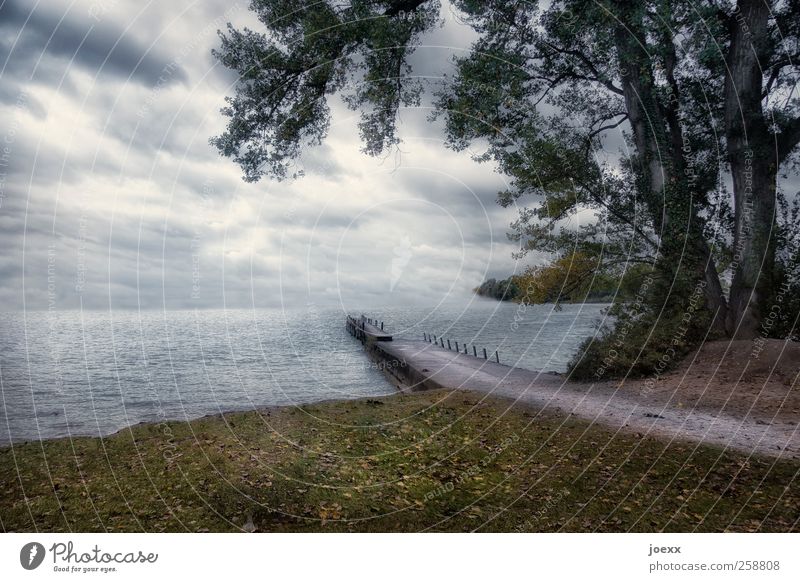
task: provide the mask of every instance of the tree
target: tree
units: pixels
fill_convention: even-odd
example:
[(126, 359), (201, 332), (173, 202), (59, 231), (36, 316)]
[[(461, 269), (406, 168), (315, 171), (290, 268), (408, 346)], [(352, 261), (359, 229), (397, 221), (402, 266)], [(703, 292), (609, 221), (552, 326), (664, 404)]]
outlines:
[[(630, 263), (657, 260), (662, 279), (674, 287), (678, 280), (689, 290), (701, 281), (716, 332), (723, 333), (727, 306), (710, 246), (706, 237), (707, 223), (701, 215), (712, 209), (712, 194), (719, 187), (717, 167), (703, 154), (715, 144), (693, 130), (693, 116), (703, 115), (693, 94), (683, 91), (676, 78), (677, 58), (669, 26), (684, 16), (671, 10), (668, 3), (617, 3), (610, 7), (581, 1), (555, 2), (535, 21), (499, 10), (484, 10), (484, 3), (459, 2), (475, 27), (484, 33), (469, 56), (459, 61), (459, 74), (453, 88), (439, 103), (440, 109), (450, 111), (448, 131), (453, 147), (464, 147), (478, 137), (490, 140), (490, 157), (500, 161), (501, 170), (515, 178), (514, 190), (500, 199), (507, 203), (523, 196), (542, 196), (547, 201), (536, 210), (524, 212), (514, 227), (532, 250), (568, 249), (568, 235), (551, 245), (545, 242), (565, 217), (587, 207), (598, 209), (605, 231), (585, 227), (574, 239), (577, 245), (603, 246), (598, 268), (613, 267), (623, 257)], [(594, 157), (604, 133), (624, 123), (630, 127), (635, 154), (623, 159), (624, 181), (614, 177), (618, 169), (598, 165)], [(544, 103), (557, 108), (557, 113), (546, 121), (525, 105)], [(576, 119), (578, 127), (565, 128), (564, 119)], [(653, 7), (664, 9), (656, 18)]]
[(715, 68), (714, 74), (724, 70), (724, 121), (727, 155), (732, 175), (735, 200), (735, 217), (734, 246), (738, 256), (730, 295), (731, 325), (738, 337), (755, 337), (776, 291), (775, 266), (776, 243), (777, 177), (779, 168), (786, 163), (800, 142), (800, 98), (794, 96), (800, 64), (800, 3), (796, 0), (785, 2), (758, 0), (739, 0), (732, 8), (726, 5), (716, 8), (727, 48), (723, 67)]
[(520, 290), (517, 284), (517, 277), (513, 276), (498, 282), (495, 278), (488, 279), (473, 290), (478, 295), (502, 301), (515, 301), (519, 299), (520, 294)]
[(210, 141), (224, 155), (232, 158), (243, 168), (245, 181), (255, 181), (266, 175), (280, 179), (290, 176), (291, 162), (298, 157), (304, 147), (319, 144), (327, 133), (330, 111), (325, 97), (341, 91), (360, 72), (363, 78), (348, 95), (348, 105), (362, 111), (360, 127), (366, 153), (376, 155), (397, 144), (396, 116), (399, 106), (419, 104), (421, 84), (411, 76), (407, 58), (422, 32), (432, 27), (438, 18), (439, 3), (434, 0), (398, 0), (382, 2), (358, 0), (345, 4), (333, 1), (308, 2), (301, 0), (253, 0), (251, 7), (270, 35), (246, 29), (239, 31), (228, 25), (227, 33), (221, 33), (221, 47), (213, 53), (226, 66), (239, 74), (235, 97), (226, 98), (228, 105), (221, 112), (230, 119), (226, 132)]
[[(655, 326), (662, 317), (677, 316), (697, 290), (703, 299), (704, 317), (694, 318), (694, 326), (708, 326), (721, 335), (740, 312), (731, 318), (717, 266), (746, 235), (732, 233), (718, 153), (725, 151), (734, 175), (734, 192), (741, 192), (733, 128), (722, 140), (715, 130), (723, 121), (726, 129), (736, 125), (728, 111), (732, 95), (725, 71), (737, 65), (753, 74), (733, 28), (727, 48), (728, 67), (708, 67), (714, 58), (694, 24), (700, 16), (712, 14), (718, 24), (732, 13), (713, 3), (558, 0), (544, 4), (519, 0), (453, 0), (463, 19), (480, 34), (467, 56), (456, 60), (457, 74), (436, 91), (435, 105), (445, 120), (447, 145), (459, 151), (476, 142), (486, 146), (477, 159), (494, 162), (512, 180), (510, 190), (499, 193), (499, 203), (529, 202), (511, 228), (523, 254), (532, 250), (551, 253), (556, 264), (567, 257), (590, 261), (598, 272), (623, 276), (629, 268), (653, 273), (653, 284), (647, 287), (646, 313), (636, 325)], [(226, 132), (212, 140), (222, 154), (236, 159), (249, 181), (267, 175), (281, 179), (291, 175), (291, 163), (305, 146), (319, 143), (327, 132), (329, 112), (326, 97), (342, 91), (349, 106), (361, 112), (360, 130), (365, 152), (376, 156), (397, 144), (396, 115), (400, 107), (419, 104), (424, 86), (412, 74), (407, 61), (421, 35), (437, 25), (441, 6), (437, 0), (317, 2), (254, 0), (253, 8), (269, 34), (229, 28), (216, 55), (241, 78), (223, 113), (230, 118)], [(632, 150), (613, 165), (598, 156), (605, 138), (615, 129), (625, 129)], [(746, 293), (750, 281), (747, 268), (735, 263), (734, 298)], [(777, 77), (761, 90), (787, 86), (785, 71), (793, 67), (776, 58)], [(759, 234), (750, 241), (751, 255), (768, 257)], [(797, 13), (796, 2), (789, 2), (781, 13), (784, 20)], [(742, 196), (735, 195), (735, 223), (741, 224)], [(793, 124), (787, 123), (781, 151), (788, 151)], [(573, 219), (589, 212), (594, 218), (575, 227)], [(793, 32), (798, 24), (775, 22), (773, 28), (784, 25)], [(766, 206), (756, 219), (763, 222), (769, 210)], [(677, 43), (679, 34), (693, 42)]]

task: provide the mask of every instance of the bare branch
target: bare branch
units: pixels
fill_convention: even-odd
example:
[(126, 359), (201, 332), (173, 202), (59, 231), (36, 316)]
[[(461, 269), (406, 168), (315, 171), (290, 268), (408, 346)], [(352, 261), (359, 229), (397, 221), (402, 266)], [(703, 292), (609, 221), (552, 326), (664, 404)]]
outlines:
[[(573, 49), (566, 49), (545, 41), (546, 45), (556, 52), (571, 56), (577, 59), (589, 70), (593, 77), (584, 77), (582, 78), (600, 83), (612, 92), (619, 95), (623, 95), (622, 89), (616, 86), (604, 75), (599, 71), (588, 57), (581, 52)], [(577, 78), (581, 78), (581, 76), (576, 75)]]
[(795, 117), (783, 130), (777, 137), (778, 157), (778, 165), (782, 164), (797, 146), (800, 141), (800, 117)]
[(618, 113), (611, 118), (621, 115), (622, 117), (618, 122), (600, 127), (593, 131), (588, 135), (588, 139), (592, 140), (591, 139), (604, 132), (618, 127), (628, 120), (628, 116), (627, 113)]

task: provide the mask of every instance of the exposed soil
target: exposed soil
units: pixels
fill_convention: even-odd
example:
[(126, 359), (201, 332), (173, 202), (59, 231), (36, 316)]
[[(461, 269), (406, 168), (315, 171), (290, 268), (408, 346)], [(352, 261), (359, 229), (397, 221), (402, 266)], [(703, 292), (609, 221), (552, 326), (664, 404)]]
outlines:
[(769, 339), (755, 342), (745, 340), (708, 342), (682, 362), (677, 369), (657, 379), (631, 381), (620, 383), (627, 391), (645, 392), (653, 401), (715, 413), (721, 413), (738, 418), (750, 418), (760, 422), (796, 425), (800, 417), (800, 343)]

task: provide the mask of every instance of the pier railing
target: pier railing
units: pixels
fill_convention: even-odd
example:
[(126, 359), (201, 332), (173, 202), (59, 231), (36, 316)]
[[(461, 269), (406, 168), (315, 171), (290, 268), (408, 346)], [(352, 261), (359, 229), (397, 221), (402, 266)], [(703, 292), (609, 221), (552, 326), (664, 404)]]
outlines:
[[(364, 343), (370, 340), (375, 341), (392, 341), (392, 335), (384, 331), (384, 322), (361, 315), (359, 318), (347, 315), (346, 328), (352, 336)], [(423, 333), (423, 340), (453, 352), (453, 342), (449, 339), (438, 337), (434, 334)], [(463, 352), (459, 342), (455, 340), (454, 344), (456, 352), (469, 355), (469, 344), (463, 343)], [(473, 344), (471, 349), (473, 357), (480, 357), (478, 347)], [(489, 355), (485, 347), (481, 347), (481, 352), (484, 360), (489, 360)], [(492, 354), (497, 363), (500, 363), (499, 350), (494, 350)]]
[[(423, 340), (449, 350), (453, 350), (453, 345), (450, 339), (445, 339), (434, 334), (423, 333)], [(469, 355), (469, 346), (467, 343), (463, 343), (463, 353), (458, 341), (455, 341), (454, 344), (456, 352)], [(479, 358), (477, 345), (472, 344), (472, 355)], [(499, 356), (499, 350), (494, 350), (493, 355), (497, 363), (500, 363)], [(488, 359), (487, 349), (483, 346), (482, 351), (483, 359)]]

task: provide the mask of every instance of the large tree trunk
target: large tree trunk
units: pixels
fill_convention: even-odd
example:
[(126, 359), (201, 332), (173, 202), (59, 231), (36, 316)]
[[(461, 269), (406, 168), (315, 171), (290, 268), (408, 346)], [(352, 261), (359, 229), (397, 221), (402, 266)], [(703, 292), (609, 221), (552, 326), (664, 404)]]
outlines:
[[(694, 181), (682, 179), (688, 176), (683, 127), (680, 118), (680, 98), (681, 90), (675, 74), (678, 60), (671, 30), (664, 27), (662, 34), (661, 43), (664, 54), (664, 66), (666, 79), (672, 98), (666, 100), (663, 106), (665, 118), (669, 129), (670, 143), (670, 155), (675, 179), (684, 185), (685, 191), (680, 195), (691, 197), (689, 201), (700, 198), (707, 193), (696, 190)], [(706, 283), (703, 289), (707, 307), (712, 315), (711, 328), (716, 335), (727, 335), (728, 306), (714, 259), (704, 233), (704, 226), (694, 208), (689, 207), (687, 213), (689, 222), (687, 231), (689, 251), (695, 256), (698, 281)]]
[(725, 105), (725, 133), (733, 183), (735, 211), (734, 250), (734, 274), (730, 296), (730, 324), (736, 338), (752, 338), (757, 335), (773, 289), (773, 276), (775, 252), (774, 244), (777, 162), (774, 136), (769, 131), (762, 108), (763, 61), (768, 39), (767, 29), (771, 3), (764, 0), (739, 0), (736, 11), (729, 21), (731, 41), (726, 58), (727, 72), (724, 91)]
[(764, 315), (770, 309), (766, 304), (772, 295), (774, 282), (773, 275), (775, 256), (776, 171), (775, 164), (763, 159), (754, 159), (760, 155), (753, 150), (745, 149), (741, 154), (742, 160), (731, 161), (734, 189), (735, 209), (734, 256), (735, 269), (730, 294), (730, 324), (736, 338), (750, 339), (758, 335)]
[(705, 283), (704, 291), (707, 308), (712, 315), (711, 327), (714, 334), (719, 336), (730, 335), (730, 330), (728, 324), (729, 305), (725, 297), (718, 271), (707, 242), (704, 238), (700, 237), (697, 251), (703, 272), (702, 277)]
[[(693, 205), (692, 195), (685, 180), (682, 137), (677, 112), (666, 109), (660, 103), (653, 83), (651, 59), (646, 50), (646, 41), (642, 32), (641, 14), (637, 14), (630, 4), (622, 3), (617, 14), (627, 13), (628, 19), (615, 29), (615, 40), (621, 76), (623, 94), (640, 164), (640, 172), (643, 182), (641, 189), (662, 242), (663, 263), (676, 271), (681, 264), (690, 271), (698, 282), (704, 282), (703, 291), (707, 308), (711, 314), (713, 331), (717, 334), (726, 334), (727, 305), (715, 264), (708, 245), (703, 236), (703, 225)], [(671, 69), (668, 73), (674, 91), (678, 88)]]

